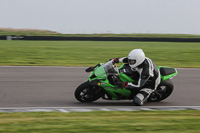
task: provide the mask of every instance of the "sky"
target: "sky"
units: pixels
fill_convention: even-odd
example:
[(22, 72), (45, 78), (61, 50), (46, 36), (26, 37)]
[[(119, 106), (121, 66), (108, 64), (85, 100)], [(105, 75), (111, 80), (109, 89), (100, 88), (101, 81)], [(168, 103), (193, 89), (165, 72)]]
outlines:
[(71, 34), (82, 34), (105, 33), (113, 33), (117, 34), (124, 33), (160, 33), (183, 34), (200, 34), (200, 0), (0, 0), (0, 28), (32, 29), (38, 29), (55, 31), (60, 33)]

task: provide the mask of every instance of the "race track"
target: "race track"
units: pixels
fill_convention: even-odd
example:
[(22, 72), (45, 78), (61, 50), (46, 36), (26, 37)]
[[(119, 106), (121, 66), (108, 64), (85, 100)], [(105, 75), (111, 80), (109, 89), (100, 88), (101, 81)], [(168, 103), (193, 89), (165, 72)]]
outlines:
[[(93, 107), (120, 106), (118, 107), (129, 106), (133, 106), (132, 101), (127, 100), (121, 101), (115, 101), (99, 100), (95, 102), (91, 103), (79, 103), (74, 97), (74, 91), (78, 85), (87, 80), (89, 74), (84, 71), (86, 69), (83, 67), (79, 67), (75, 68), (71, 67), (7, 67), (2, 66), (0, 69), (0, 108), (15, 107), (84, 107), (88, 106)], [(178, 69), (179, 74), (173, 80), (175, 88), (173, 94), (167, 99), (159, 103), (147, 103), (143, 106), (200, 106), (200, 96), (199, 98), (200, 90), (200, 69)]]

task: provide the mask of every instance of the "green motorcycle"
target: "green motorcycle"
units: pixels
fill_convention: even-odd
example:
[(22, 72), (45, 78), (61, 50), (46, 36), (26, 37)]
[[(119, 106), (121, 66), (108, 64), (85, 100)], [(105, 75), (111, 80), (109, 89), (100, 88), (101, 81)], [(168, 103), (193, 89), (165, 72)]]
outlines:
[[(100, 98), (107, 100), (132, 100), (135, 95), (140, 91), (138, 90), (129, 90), (123, 87), (122, 83), (129, 83), (127, 82), (137, 83), (139, 76), (139, 75), (136, 71), (132, 71), (128, 64), (124, 64), (119, 67), (115, 66), (112, 61), (110, 61), (106, 63), (105, 64), (101, 63), (93, 67), (86, 68), (86, 72), (91, 72), (87, 82), (85, 82), (78, 86), (75, 91), (75, 97), (78, 101), (83, 102), (92, 102), (97, 100)], [(165, 67), (161, 67), (161, 66), (157, 68), (160, 70), (161, 76), (161, 82), (158, 86), (156, 90), (151, 94), (147, 100), (149, 102), (158, 102), (163, 100), (167, 98), (172, 93), (173, 89), (173, 84), (171, 80), (172, 78), (178, 74), (177, 70), (175, 68)]]

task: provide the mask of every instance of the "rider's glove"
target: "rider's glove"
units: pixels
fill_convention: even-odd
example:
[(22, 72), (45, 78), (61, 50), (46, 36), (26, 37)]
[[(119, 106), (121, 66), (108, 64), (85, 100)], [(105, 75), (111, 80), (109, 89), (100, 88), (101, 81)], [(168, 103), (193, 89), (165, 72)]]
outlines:
[(127, 82), (119, 82), (117, 83), (118, 87), (120, 87), (122, 89), (126, 87), (128, 84)]
[(123, 82), (123, 86), (125, 89), (128, 85), (128, 83), (127, 82)]
[(113, 64), (118, 63), (119, 63), (119, 58), (114, 58), (113, 60)]

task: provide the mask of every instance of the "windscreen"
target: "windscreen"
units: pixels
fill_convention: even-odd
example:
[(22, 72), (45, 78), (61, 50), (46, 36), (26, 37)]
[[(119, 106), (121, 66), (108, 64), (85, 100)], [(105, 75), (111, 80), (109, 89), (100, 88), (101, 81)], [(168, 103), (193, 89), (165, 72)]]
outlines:
[(116, 72), (113, 65), (112, 61), (110, 61), (105, 64), (103, 66), (107, 76), (110, 75), (112, 75), (116, 73)]

